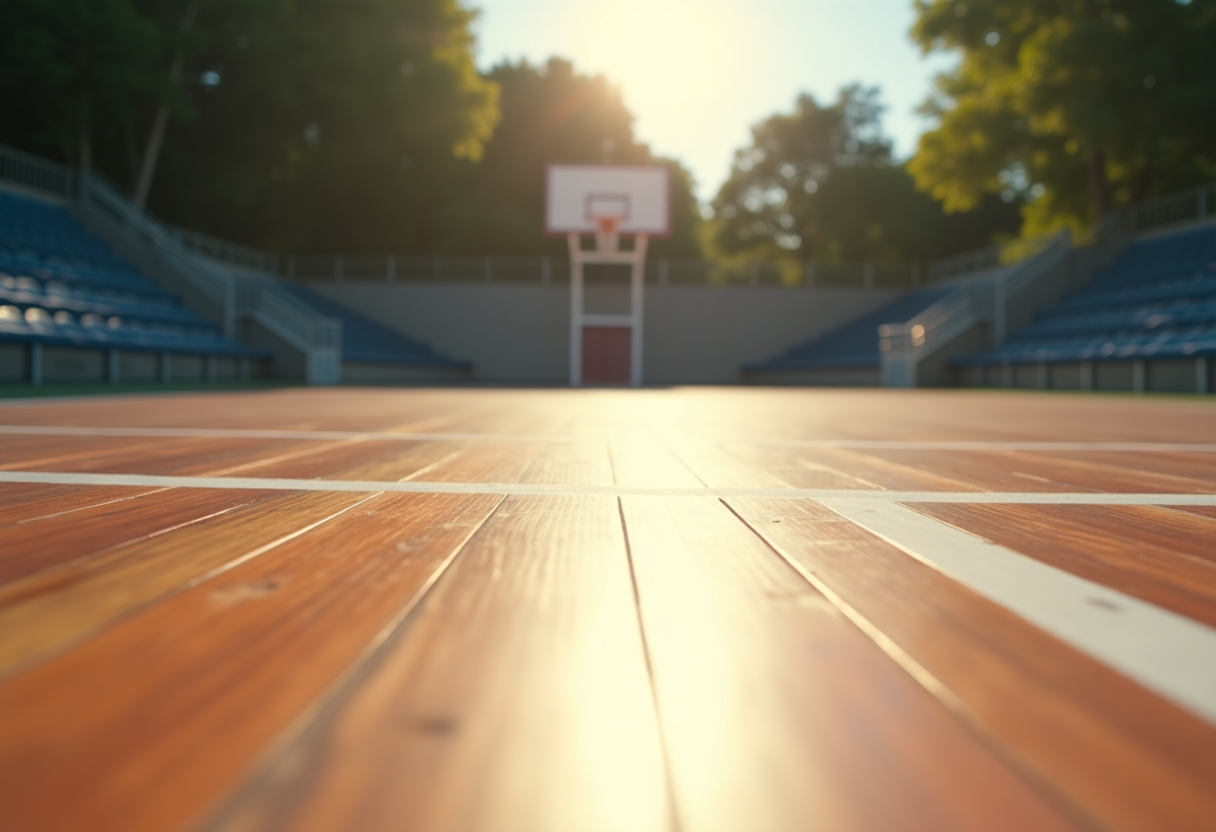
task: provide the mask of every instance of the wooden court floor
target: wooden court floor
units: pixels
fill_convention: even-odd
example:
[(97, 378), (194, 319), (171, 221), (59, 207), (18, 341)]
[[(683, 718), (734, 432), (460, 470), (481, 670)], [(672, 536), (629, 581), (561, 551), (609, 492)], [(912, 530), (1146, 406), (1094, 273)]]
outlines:
[(996, 392), (701, 389), (598, 391), (305, 389), (284, 391), (13, 402), (0, 406), (0, 830), (11, 832), (313, 831), (736, 832), (795, 830), (1216, 830), (1216, 407), (1212, 402)]

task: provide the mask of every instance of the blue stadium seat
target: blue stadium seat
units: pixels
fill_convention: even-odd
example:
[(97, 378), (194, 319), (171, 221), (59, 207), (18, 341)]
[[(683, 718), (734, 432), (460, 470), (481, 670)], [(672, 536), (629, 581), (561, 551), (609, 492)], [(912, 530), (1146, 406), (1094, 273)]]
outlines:
[(927, 309), (951, 291), (950, 287), (925, 289), (907, 294), (871, 313), (865, 315), (840, 328), (789, 349), (772, 359), (743, 367), (743, 371), (750, 374), (807, 370), (832, 369), (878, 368), (881, 362), (877, 329), (884, 324), (909, 320)]
[(1013, 334), (1001, 348), (955, 361), (957, 366), (1088, 361), (1111, 361), (1156, 358), (1180, 358), (1216, 355), (1216, 227), (1205, 227), (1135, 243), (1112, 265), (1101, 272), (1087, 285), (1039, 313), (1031, 325)]
[(64, 208), (0, 191), (0, 342), (132, 351), (148, 351), (244, 358), (266, 358), (270, 353), (246, 347), (224, 337), (218, 328), (182, 306), (177, 298), (151, 284), (132, 265), (115, 256)]
[(283, 288), (321, 314), (341, 320), (343, 337), (342, 361), (409, 365), (462, 370), (471, 369), (471, 364), (442, 354), (426, 344), (403, 335), (320, 294), (295, 284), (283, 284)]

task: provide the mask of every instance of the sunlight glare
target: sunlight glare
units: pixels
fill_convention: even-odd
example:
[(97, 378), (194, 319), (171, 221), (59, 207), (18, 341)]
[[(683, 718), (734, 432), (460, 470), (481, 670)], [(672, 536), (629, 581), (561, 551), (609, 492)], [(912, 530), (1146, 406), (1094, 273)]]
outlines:
[[(578, 66), (607, 75), (621, 89), (626, 105), (633, 112), (647, 114), (645, 125), (638, 125), (638, 135), (666, 135), (668, 146), (654, 148), (659, 153), (673, 154), (681, 147), (695, 146), (705, 131), (725, 130), (735, 134), (739, 126), (727, 116), (721, 101), (748, 95), (741, 87), (750, 76), (739, 67), (763, 59), (759, 45), (763, 41), (744, 5), (716, 0), (648, 0), (590, 0), (565, 6), (561, 30), (568, 35), (557, 51), (576, 60)], [(686, 137), (687, 141), (673, 140), (674, 136)]]

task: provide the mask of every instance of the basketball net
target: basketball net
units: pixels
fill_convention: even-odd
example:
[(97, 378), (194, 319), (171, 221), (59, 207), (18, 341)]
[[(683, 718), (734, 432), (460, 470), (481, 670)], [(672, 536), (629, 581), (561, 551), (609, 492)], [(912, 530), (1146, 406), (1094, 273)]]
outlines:
[(595, 237), (597, 250), (602, 251), (617, 251), (619, 247), (619, 234), (622, 217), (618, 215), (610, 216), (596, 216), (592, 217), (596, 227)]

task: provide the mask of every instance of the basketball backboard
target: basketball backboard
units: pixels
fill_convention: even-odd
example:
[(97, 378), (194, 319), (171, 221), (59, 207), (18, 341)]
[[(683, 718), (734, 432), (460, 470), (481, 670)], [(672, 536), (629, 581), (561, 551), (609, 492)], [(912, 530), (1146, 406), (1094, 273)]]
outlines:
[(547, 170), (546, 195), (546, 232), (550, 234), (594, 234), (602, 227), (596, 223), (607, 218), (618, 218), (618, 232), (622, 234), (646, 234), (653, 237), (663, 237), (669, 235), (669, 185), (667, 167), (658, 165), (621, 166), (609, 165), (550, 165)]

